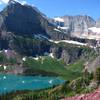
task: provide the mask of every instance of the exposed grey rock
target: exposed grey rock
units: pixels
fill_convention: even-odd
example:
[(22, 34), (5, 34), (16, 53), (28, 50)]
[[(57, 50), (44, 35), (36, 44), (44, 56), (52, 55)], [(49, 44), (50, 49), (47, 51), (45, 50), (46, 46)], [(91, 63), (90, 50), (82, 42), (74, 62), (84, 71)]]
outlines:
[(96, 19), (96, 27), (99, 28), (100, 28), (100, 17), (97, 21)]
[(0, 29), (3, 23), (3, 18), (0, 14)]
[(79, 35), (83, 33), (88, 33), (88, 28), (91, 27), (95, 26), (95, 20), (88, 16), (84, 15), (85, 16), (78, 15), (76, 16), (64, 16), (60, 18), (64, 19), (64, 28), (65, 26), (69, 35), (69, 33), (72, 34), (74, 36), (75, 35)]
[(91, 60), (87, 66), (87, 69), (90, 73), (95, 71), (96, 69), (100, 67), (100, 56), (99, 56), (92, 61)]
[[(6, 29), (6, 31), (16, 33), (18, 36), (18, 34), (21, 35), (28, 35), (26, 34), (31, 35), (34, 33), (38, 34), (39, 33), (45, 33), (45, 31), (41, 24), (42, 24), (41, 21), (41, 20), (45, 21), (44, 20), (41, 16), (41, 14), (35, 11), (33, 7), (32, 9), (32, 7), (27, 5), (23, 6), (19, 3), (17, 2), (13, 4), (14, 3), (9, 2), (9, 3), (5, 9), (1, 12), (1, 16), (3, 17), (3, 24), (5, 25)], [(2, 19), (0, 22), (1, 22), (0, 25), (1, 27), (2, 21), (1, 23)]]
[[(54, 43), (51, 43), (47, 40), (35, 39), (34, 36), (37, 35), (41, 34), (43, 36), (50, 38), (54, 40), (58, 40), (65, 39), (74, 40), (85, 43), (93, 43), (93, 45), (94, 45), (96, 41), (84, 39), (82, 39), (74, 37), (70, 37), (70, 34), (81, 34), (85, 32), (88, 32), (87, 28), (90, 27), (94, 26), (95, 22), (91, 17), (87, 16), (67, 16), (61, 17), (64, 19), (65, 23), (64, 22), (64, 27), (68, 27), (68, 34), (64, 33), (61, 29), (59, 29), (44, 15), (34, 7), (32, 7), (28, 5), (22, 5), (19, 3), (18, 2), (12, 3), (11, 0), (5, 9), (1, 12), (0, 13), (0, 49), (9, 49), (14, 50), (19, 53), (26, 56), (31, 56), (44, 55), (45, 52), (49, 53), (50, 51), (51, 50), (55, 57), (59, 59), (59, 58), (63, 59), (66, 64), (69, 63), (75, 62), (77, 59), (81, 57), (84, 50), (80, 48), (65, 47), (67, 48), (65, 49), (61, 44), (60, 48), (57, 44), (55, 47)], [(58, 31), (53, 30), (55, 29), (58, 29)], [(62, 25), (63, 27), (63, 22)]]
[(63, 50), (62, 53), (61, 57), (63, 61), (67, 64), (70, 62), (70, 56), (66, 50)]

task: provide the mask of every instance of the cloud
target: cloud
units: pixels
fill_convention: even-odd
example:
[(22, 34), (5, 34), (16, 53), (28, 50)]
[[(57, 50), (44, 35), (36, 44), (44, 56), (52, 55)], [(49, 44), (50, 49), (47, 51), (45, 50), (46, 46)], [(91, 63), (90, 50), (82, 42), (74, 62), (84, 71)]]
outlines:
[(23, 5), (28, 3), (25, 1), (21, 1), (22, 6)]
[(0, 6), (2, 4), (1, 0), (0, 2)]
[(6, 4), (10, 1), (8, 0), (0, 0), (1, 3), (4, 3)]
[[(0, 0), (0, 4), (7, 4), (9, 1), (10, 0)], [(27, 3), (25, 0), (14, 0), (22, 4), (23, 5)]]

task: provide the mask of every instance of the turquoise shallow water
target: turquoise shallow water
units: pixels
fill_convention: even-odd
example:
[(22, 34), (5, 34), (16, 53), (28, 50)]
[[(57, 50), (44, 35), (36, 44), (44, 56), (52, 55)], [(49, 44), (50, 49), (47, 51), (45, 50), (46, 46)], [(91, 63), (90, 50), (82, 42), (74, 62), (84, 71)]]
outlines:
[(55, 85), (61, 84), (64, 83), (64, 80), (62, 80), (56, 77), (49, 77), (35, 76), (23, 76), (8, 74), (0, 74), (0, 94), (13, 91), (20, 90), (32, 90), (43, 89), (54, 86)]

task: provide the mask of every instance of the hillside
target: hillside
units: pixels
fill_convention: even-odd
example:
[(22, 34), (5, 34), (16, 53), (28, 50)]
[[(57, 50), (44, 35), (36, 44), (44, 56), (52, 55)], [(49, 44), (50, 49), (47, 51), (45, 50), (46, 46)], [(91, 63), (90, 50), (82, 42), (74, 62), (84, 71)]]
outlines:
[(89, 94), (84, 94), (80, 96), (70, 97), (72, 98), (61, 99), (64, 100), (83, 100), (81, 99), (86, 100), (99, 100), (100, 98), (100, 89), (97, 89), (97, 90)]
[[(45, 89), (47, 90), (30, 91), (24, 90), (26, 91), (18, 91), (0, 96), (1, 99), (6, 98), (5, 100), (9, 98), (12, 98), (12, 100), (28, 100), (27, 98), (31, 99), (29, 98), (33, 97), (37, 99), (35, 100), (58, 100), (63, 98), (67, 98), (69, 96), (74, 96), (78, 94), (82, 94), (90, 92), (98, 88), (99, 88), (100, 84), (100, 21), (99, 19), (96, 21), (91, 17), (87, 15), (65, 16), (54, 18), (49, 18), (35, 7), (27, 4), (23, 5), (15, 0), (10, 0), (6, 7), (0, 12), (0, 73), (7, 74), (11, 74), (29, 76), (53, 76), (58, 77), (65, 80), (65, 83), (58, 86), (55, 86), (51, 88)], [(90, 98), (90, 96), (93, 94), (89, 94), (86, 96)], [(97, 96), (99, 96), (97, 91)], [(77, 96), (74, 98), (78, 98)], [(84, 95), (83, 98), (85, 98)], [(42, 99), (40, 98), (43, 97)], [(73, 100), (75, 99), (70, 99)]]

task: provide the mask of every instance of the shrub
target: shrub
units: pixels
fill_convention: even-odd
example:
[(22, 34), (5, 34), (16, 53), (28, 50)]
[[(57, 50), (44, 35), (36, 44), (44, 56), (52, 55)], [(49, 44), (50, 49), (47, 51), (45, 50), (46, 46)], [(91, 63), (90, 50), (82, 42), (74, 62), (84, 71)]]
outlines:
[(94, 78), (97, 82), (98, 86), (100, 83), (100, 68), (97, 68), (95, 72), (94, 73)]

